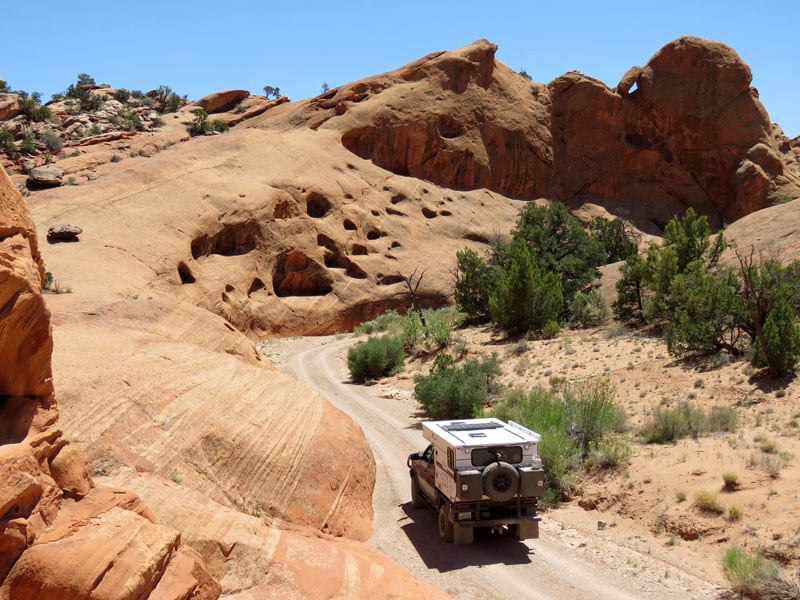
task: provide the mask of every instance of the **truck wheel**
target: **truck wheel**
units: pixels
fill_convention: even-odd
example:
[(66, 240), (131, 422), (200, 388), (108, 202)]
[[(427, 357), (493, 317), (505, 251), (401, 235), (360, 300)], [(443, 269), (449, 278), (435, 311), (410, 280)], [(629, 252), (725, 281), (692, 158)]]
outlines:
[(420, 490), (419, 484), (416, 476), (411, 476), (411, 494), (412, 506), (415, 508), (421, 508), (425, 506), (425, 502)]
[(516, 495), (519, 487), (519, 475), (516, 469), (508, 463), (504, 462), (494, 462), (485, 468), (483, 475), (483, 483), (484, 493), (494, 501), (499, 502), (503, 502), (511, 499)]
[(450, 520), (446, 504), (441, 504), (439, 509), (438, 518), (438, 525), (440, 537), (444, 542), (453, 542), (454, 534), (453, 524)]

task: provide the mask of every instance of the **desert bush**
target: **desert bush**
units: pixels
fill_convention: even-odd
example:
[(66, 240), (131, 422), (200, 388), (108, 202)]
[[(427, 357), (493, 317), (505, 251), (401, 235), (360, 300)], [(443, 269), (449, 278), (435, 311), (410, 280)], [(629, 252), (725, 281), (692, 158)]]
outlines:
[(778, 564), (766, 558), (762, 550), (749, 551), (737, 546), (730, 546), (724, 553), (722, 559), (722, 568), (723, 574), (735, 592), (754, 599), (773, 600), (796, 598), (800, 597), (800, 588), (796, 582), (789, 579), (783, 574)]
[(739, 521), (742, 517), (743, 514), (742, 509), (736, 506), (732, 506), (728, 508), (728, 512), (727, 517), (729, 521)]
[(737, 425), (737, 416), (734, 409), (727, 407), (711, 407), (706, 413), (699, 405), (684, 401), (672, 409), (656, 408), (651, 416), (645, 423), (640, 432), (646, 443), (662, 443), (673, 442), (679, 439), (690, 436), (694, 438), (713, 432), (726, 431), (730, 432), (735, 430)]
[(4, 81), (1, 77), (0, 80), (0, 93), (10, 93), (10, 89), (6, 81)]
[(800, 355), (800, 331), (795, 322), (795, 315), (787, 299), (779, 296), (767, 317), (763, 326), (764, 348), (762, 349), (760, 341), (757, 336), (754, 344), (752, 364), (759, 367), (771, 365), (778, 376), (784, 376), (792, 372)]
[(198, 109), (194, 111), (195, 117), (187, 129), (190, 135), (201, 135), (211, 130), (211, 123), (208, 122), (208, 113), (202, 109)]
[(734, 472), (722, 472), (722, 477), (724, 484), (724, 488), (727, 490), (735, 490), (738, 485), (738, 474)]
[(213, 131), (220, 132), (226, 132), (229, 130), (229, 126), (224, 121), (217, 119), (211, 122), (211, 126)]
[(758, 469), (764, 472), (772, 479), (777, 479), (780, 475), (781, 470), (783, 469), (787, 462), (784, 456), (777, 454), (762, 453), (758, 454), (751, 454), (748, 458), (746, 463), (749, 468)]
[(6, 130), (0, 130), (0, 150), (6, 153), (9, 158), (14, 159), (18, 158), (18, 149), (13, 134)]
[(707, 425), (708, 431), (716, 433), (727, 432), (735, 432), (738, 426), (738, 415), (735, 409), (731, 407), (721, 406), (713, 406), (708, 409)]
[(434, 418), (467, 418), (473, 416), (478, 408), (484, 404), (495, 390), (494, 380), (500, 374), (497, 355), (469, 359), (460, 367), (440, 362), (435, 364), (429, 375), (415, 375), (415, 395), (428, 416)]
[(145, 129), (144, 124), (141, 118), (138, 114), (134, 113), (125, 113), (124, 116), (123, 126), (126, 130), (131, 131), (142, 131)]
[(698, 507), (701, 511), (716, 514), (721, 514), (725, 512), (725, 508), (720, 502), (716, 494), (704, 490), (700, 490), (694, 493), (694, 505)]
[(354, 381), (359, 383), (391, 375), (402, 370), (405, 356), (402, 341), (399, 337), (381, 336), (379, 337), (369, 337), (368, 340), (350, 348), (348, 352), (348, 367)]
[(114, 98), (116, 100), (123, 104), (127, 103), (131, 96), (131, 92), (124, 88), (120, 88), (115, 91)]
[[(552, 497), (558, 502), (569, 489), (573, 474), (588, 457), (588, 464), (602, 464), (609, 467), (614, 463), (621, 464), (629, 458), (630, 449), (625, 439), (612, 435), (621, 432), (625, 429), (625, 414), (614, 399), (614, 389), (607, 380), (572, 385), (562, 385), (551, 391), (538, 387), (526, 392), (518, 387), (503, 394), (502, 400), (493, 407), (490, 414), (504, 420), (513, 420), (521, 423), (542, 435), (539, 451), (545, 469), (546, 483)], [(589, 456), (592, 449), (598, 452), (596, 457)]]
[(632, 453), (631, 445), (626, 437), (619, 435), (606, 435), (594, 442), (590, 455), (591, 463), (602, 468), (615, 468), (628, 463)]
[(477, 253), (469, 249), (464, 249), (456, 253), (456, 280), (454, 292), (454, 299), (459, 310), (465, 313), (470, 321), (476, 323), (484, 323), (490, 319), (489, 306), (489, 295), (494, 284), (493, 270)]
[(41, 136), (41, 140), (50, 152), (59, 152), (63, 147), (63, 143), (57, 133), (51, 130), (45, 130)]
[(33, 138), (31, 134), (25, 134), (20, 142), (18, 146), (20, 153), (25, 154), (31, 154), (35, 153), (36, 149), (35, 144)]
[(547, 270), (542, 262), (535, 257), (533, 251), (522, 242), (514, 242), (508, 248), (508, 265), (497, 278), (494, 286), (489, 295), (489, 310), (492, 322), (511, 335), (533, 331), (540, 332), (549, 321), (556, 321), (563, 310), (564, 302), (561, 283), (555, 272)]
[(363, 322), (354, 328), (354, 335), (367, 335), (382, 332), (388, 332), (397, 335), (403, 332), (403, 323), (404, 317), (393, 310), (389, 310), (369, 321)]
[(596, 287), (587, 292), (577, 292), (569, 307), (569, 319), (572, 324), (583, 328), (587, 328), (599, 326), (606, 322), (610, 316), (610, 310), (601, 293)]

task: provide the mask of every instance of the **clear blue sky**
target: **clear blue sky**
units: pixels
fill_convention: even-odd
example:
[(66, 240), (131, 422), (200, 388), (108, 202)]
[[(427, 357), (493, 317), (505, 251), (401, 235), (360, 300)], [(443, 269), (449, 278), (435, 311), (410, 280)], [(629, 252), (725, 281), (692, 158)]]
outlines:
[(389, 3), (358, 1), (255, 1), (230, 0), (217, 2), (132, 1), (38, 0), (32, 4), (18, 0), (6, 2), (3, 8), (3, 55), (0, 59), (0, 76), (14, 89), (42, 92), (45, 98), (74, 82), (78, 73), (89, 73), (99, 83), (146, 91), (164, 84), (193, 99), (221, 89), (243, 88), (259, 94), (265, 85), (277, 86), (294, 101), (320, 93), (322, 82), (335, 86), (401, 66), (432, 51), (456, 48), (483, 37), (499, 45), (497, 58), (517, 70), (524, 68), (538, 81), (546, 82), (574, 68), (614, 86), (630, 65), (643, 64), (665, 43), (684, 34), (719, 40), (735, 48), (753, 70), (754, 84), (773, 121), (780, 123), (790, 137), (800, 134), (800, 47), (797, 41), (800, 1), (676, 0), (669, 2), (536, 1), (410, 0)]

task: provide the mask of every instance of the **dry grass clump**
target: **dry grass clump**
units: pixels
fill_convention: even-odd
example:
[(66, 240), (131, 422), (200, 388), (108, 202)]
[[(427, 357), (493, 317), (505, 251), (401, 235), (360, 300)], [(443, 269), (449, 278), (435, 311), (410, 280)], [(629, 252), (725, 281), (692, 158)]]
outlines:
[(725, 509), (715, 493), (703, 490), (701, 490), (694, 493), (694, 505), (704, 512), (716, 514), (723, 514)]

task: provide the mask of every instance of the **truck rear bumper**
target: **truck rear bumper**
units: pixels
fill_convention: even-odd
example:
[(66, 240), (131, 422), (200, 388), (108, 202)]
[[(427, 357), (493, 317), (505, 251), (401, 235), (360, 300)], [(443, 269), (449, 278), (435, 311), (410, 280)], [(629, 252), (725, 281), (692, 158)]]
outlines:
[(541, 521), (541, 517), (537, 515), (533, 517), (512, 517), (495, 519), (475, 520), (458, 520), (458, 513), (456, 512), (453, 520), (454, 524), (464, 527), (491, 527), (507, 525), (516, 525), (526, 523), (537, 523)]

